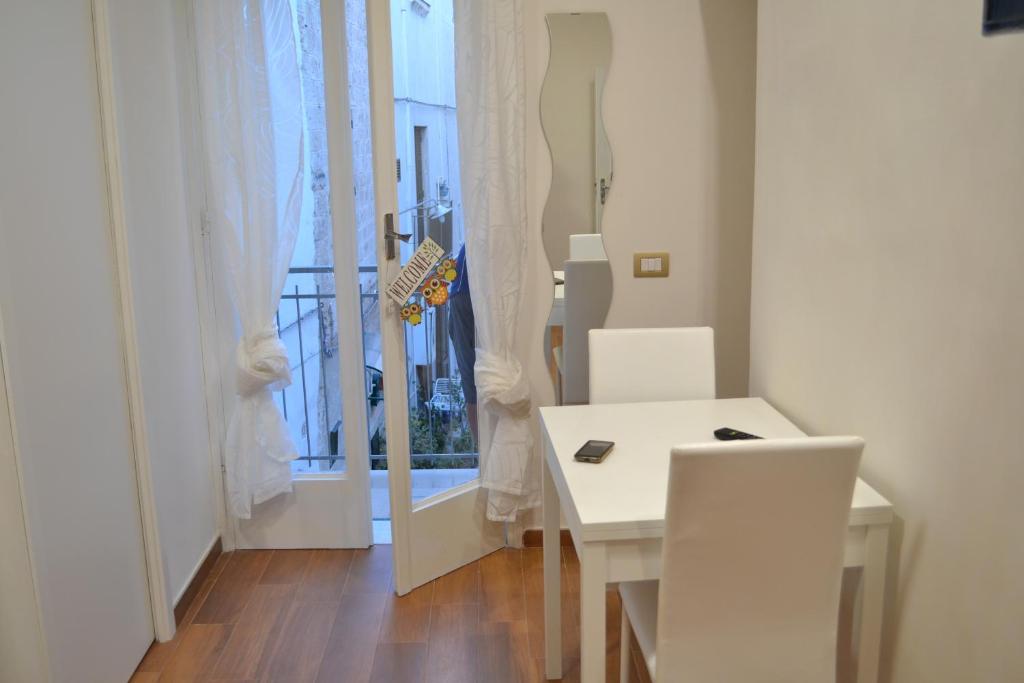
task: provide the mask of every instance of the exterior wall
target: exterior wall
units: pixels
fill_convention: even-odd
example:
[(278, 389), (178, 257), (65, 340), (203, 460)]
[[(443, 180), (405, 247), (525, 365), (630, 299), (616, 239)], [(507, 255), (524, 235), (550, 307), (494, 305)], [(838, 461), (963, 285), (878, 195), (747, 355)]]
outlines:
[[(346, 0), (346, 32), (350, 105), (352, 126), (352, 136), (354, 193), (359, 265), (373, 267), (376, 263), (376, 212), (373, 181), (373, 160), (367, 41), (366, 4), (364, 0)], [(364, 354), (367, 365), (381, 369), (381, 355), (379, 310), (372, 300), (366, 299), (363, 305), (364, 329)], [(378, 287), (376, 273), (365, 273), (360, 278), (364, 293), (375, 291)]]
[[(282, 301), (281, 334), (292, 361), (293, 382), (280, 405), (287, 411), (288, 423), (300, 454), (326, 455), (329, 451), (329, 433), (341, 418), (339, 343), (344, 343), (337, 327), (337, 303), (328, 297), (319, 306), (312, 300), (299, 301), (302, 323), (301, 363), (298, 318), (293, 300)], [(300, 231), (292, 266), (332, 266), (334, 261), (329, 178), (320, 0), (292, 0), (299, 51), (305, 115), (305, 153), (306, 171)], [(353, 141), (354, 198), (360, 266), (375, 265), (375, 210), (373, 194), (365, 2), (346, 2), (346, 42)], [(380, 368), (379, 310), (370, 296), (363, 299), (365, 364)], [(296, 284), (304, 295), (313, 293), (316, 287), (327, 295), (335, 292), (335, 279), (331, 273), (290, 276), (284, 296), (293, 295)], [(369, 272), (360, 277), (362, 287), (367, 293), (377, 290), (376, 273)], [(312, 468), (337, 470), (340, 464), (315, 463)]]
[[(299, 236), (307, 242), (312, 238), (313, 257), (311, 262), (300, 262), (293, 258), (293, 265), (332, 265), (334, 261), (332, 224), (330, 208), (328, 159), (323, 60), (323, 44), (319, 0), (295, 0), (295, 16), (300, 54), (300, 68), (305, 116), (305, 155), (306, 169), (303, 216), (306, 226)], [(315, 454), (329, 454), (329, 433), (341, 417), (341, 394), (336, 300), (326, 299), (319, 302), (308, 302), (309, 317), (303, 319), (303, 325), (312, 335), (306, 335), (305, 362), (310, 386), (307, 393), (315, 392), (315, 402), (311, 401), (311, 414), (305, 432), (311, 436), (309, 450)], [(320, 273), (309, 278), (321, 292), (331, 293), (335, 291), (335, 279), (332, 273)], [(292, 368), (294, 376), (303, 369), (300, 365)], [(308, 256), (308, 243), (300, 253)], [(292, 389), (302, 388), (302, 378)], [(288, 338), (296, 336), (297, 330), (293, 330)]]
[(759, 20), (756, 196), (751, 347), (751, 387), (812, 434), (854, 433), (867, 439), (861, 475), (893, 502), (898, 519), (898, 553), (891, 568), (888, 621), (883, 653), (889, 681), (1024, 681), (1024, 546), (1020, 544), (1024, 473), (1019, 423), (1024, 407), (1024, 325), (1021, 217), (1024, 213), (1024, 35), (981, 36), (981, 3), (866, 0), (853, 3), (761, 3)]
[(375, 210), (373, 186), (373, 164), (367, 38), (366, 3), (361, 0), (346, 0), (346, 32), (350, 106), (352, 117), (353, 139), (353, 162), (355, 186), (356, 220), (358, 228), (358, 241), (359, 263), (363, 265), (372, 265), (376, 259)]
[[(402, 171), (398, 187), (399, 220), (401, 231), (415, 234), (426, 229), (417, 223), (415, 127), (426, 127), (427, 177), (425, 196), (428, 203), (423, 215), (436, 213), (431, 200), (438, 200), (438, 182), (445, 182), (449, 188), (452, 210), (444, 219), (452, 228), (451, 249), (457, 251), (464, 241), (462, 218), (454, 84), (453, 9), (451, 0), (430, 3), (430, 11), (422, 12), (422, 6), (409, 0), (392, 0), (391, 7), (395, 103), (396, 150)], [(428, 308), (422, 325), (407, 331), (406, 344), (411, 364), (433, 366), (433, 372), (454, 372), (455, 364), (445, 362), (449, 356), (446, 312)], [(412, 242), (403, 246), (403, 257), (408, 258), (416, 247)]]

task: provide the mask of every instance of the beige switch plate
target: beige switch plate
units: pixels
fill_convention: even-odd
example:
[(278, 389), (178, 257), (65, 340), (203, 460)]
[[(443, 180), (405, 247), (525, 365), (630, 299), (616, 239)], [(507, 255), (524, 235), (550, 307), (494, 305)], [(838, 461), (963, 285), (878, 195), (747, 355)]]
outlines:
[(668, 277), (669, 273), (669, 263), (670, 261), (668, 252), (638, 252), (634, 254), (634, 277), (640, 278), (653, 277)]

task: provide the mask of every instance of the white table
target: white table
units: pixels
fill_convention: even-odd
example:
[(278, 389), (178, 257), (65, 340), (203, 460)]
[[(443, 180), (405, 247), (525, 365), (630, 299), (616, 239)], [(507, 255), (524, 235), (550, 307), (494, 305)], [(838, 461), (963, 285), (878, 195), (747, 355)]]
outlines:
[[(580, 561), (581, 674), (583, 683), (605, 682), (606, 627), (604, 594), (608, 583), (659, 578), (661, 563), (661, 549), (670, 449), (678, 444), (714, 441), (713, 429), (727, 426), (771, 438), (807, 436), (761, 398), (547, 407), (539, 409), (546, 450), (543, 459), (545, 660), (547, 679), (560, 679), (562, 665), (559, 552), (560, 530), (559, 509), (563, 512)], [(858, 479), (853, 496), (845, 554), (846, 567), (863, 566), (863, 578), (858, 663), (858, 682), (877, 681), (888, 535), (893, 516), (891, 504), (863, 481)], [(616, 441), (614, 450), (601, 465), (576, 463), (572, 455), (588, 439)]]

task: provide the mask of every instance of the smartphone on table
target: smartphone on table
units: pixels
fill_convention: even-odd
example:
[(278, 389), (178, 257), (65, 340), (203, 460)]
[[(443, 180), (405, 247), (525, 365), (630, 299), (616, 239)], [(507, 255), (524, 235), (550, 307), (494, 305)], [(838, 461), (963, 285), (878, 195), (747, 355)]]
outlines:
[(595, 464), (603, 461), (614, 446), (614, 442), (610, 441), (594, 440), (589, 440), (573, 455), (576, 461)]

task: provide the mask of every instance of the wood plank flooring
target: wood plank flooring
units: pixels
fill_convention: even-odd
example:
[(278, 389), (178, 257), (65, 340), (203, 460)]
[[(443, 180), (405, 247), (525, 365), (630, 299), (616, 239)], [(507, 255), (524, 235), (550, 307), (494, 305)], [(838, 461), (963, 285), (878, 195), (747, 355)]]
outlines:
[[(538, 683), (543, 681), (543, 593), (541, 548), (503, 549), (401, 597), (394, 596), (391, 572), (391, 545), (379, 545), (367, 550), (308, 550), (240, 551), (222, 554), (188, 610), (173, 642), (152, 645), (132, 681), (307, 681), (397, 683)], [(571, 548), (563, 548), (562, 564), (564, 681), (579, 681), (579, 562)], [(617, 593), (607, 592), (608, 681), (617, 681), (619, 666), (619, 605)], [(637, 652), (632, 653), (633, 680), (642, 683), (650, 681)]]

